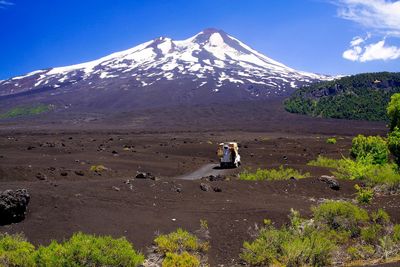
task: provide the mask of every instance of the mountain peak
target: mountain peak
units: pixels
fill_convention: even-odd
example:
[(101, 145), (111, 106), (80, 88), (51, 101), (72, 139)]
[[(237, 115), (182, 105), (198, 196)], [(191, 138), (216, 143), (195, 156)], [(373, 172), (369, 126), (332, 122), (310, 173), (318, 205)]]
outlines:
[(197, 94), (206, 94), (204, 90), (209, 90), (210, 94), (218, 93), (233, 94), (237, 96), (266, 97), (277, 95), (286, 95), (299, 86), (311, 84), (316, 81), (331, 79), (331, 77), (298, 71), (284, 65), (256, 51), (242, 42), (221, 30), (213, 28), (207, 28), (194, 36), (185, 40), (175, 40), (162, 36), (124, 51), (114, 53), (96, 60), (70, 66), (54, 68), (37, 72), (32, 72), (24, 76), (16, 77), (0, 82), (0, 97), (26, 93), (32, 94), (50, 90), (52, 95), (60, 95), (71, 90), (83, 90), (95, 94), (100, 89), (105, 88), (116, 91), (141, 92), (138, 88), (151, 87), (156, 89), (167, 88), (173, 93), (175, 87), (182, 87), (182, 98), (191, 97)]
[(203, 31), (202, 29), (202, 33), (207, 34), (211, 34), (215, 33), (226, 34), (223, 30), (210, 27), (211, 28), (205, 28)]

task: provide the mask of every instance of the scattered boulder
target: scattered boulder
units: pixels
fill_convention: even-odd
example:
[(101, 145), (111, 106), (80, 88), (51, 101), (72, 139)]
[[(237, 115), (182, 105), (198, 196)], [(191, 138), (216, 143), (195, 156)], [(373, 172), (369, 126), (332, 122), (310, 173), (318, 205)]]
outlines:
[(206, 192), (211, 190), (211, 186), (205, 183), (201, 183), (200, 185), (200, 189), (203, 191), (207, 191)]
[(137, 179), (147, 179), (156, 180), (156, 177), (155, 176), (148, 172), (147, 173), (145, 172), (138, 172), (136, 176)]
[(14, 191), (12, 190), (7, 190), (0, 193), (0, 225), (4, 225), (18, 222), (22, 221), (25, 217), (26, 210), (30, 199), (30, 195), (26, 189), (19, 189)]
[(66, 176), (69, 174), (65, 171), (63, 171), (59, 174), (62, 176)]
[(338, 190), (340, 189), (340, 185), (336, 178), (334, 176), (322, 175), (319, 179), (319, 181), (326, 183), (328, 186), (330, 188), (334, 190)]

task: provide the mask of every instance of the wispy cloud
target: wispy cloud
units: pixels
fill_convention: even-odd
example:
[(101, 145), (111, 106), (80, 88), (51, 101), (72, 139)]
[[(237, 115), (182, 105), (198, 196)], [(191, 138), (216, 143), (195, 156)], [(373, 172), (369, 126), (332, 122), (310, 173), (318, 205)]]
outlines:
[(15, 4), (9, 1), (4, 0), (0, 0), (0, 9), (3, 9), (9, 6), (13, 5)]
[[(400, 48), (392, 45), (387, 45), (387, 37), (400, 38), (400, 1), (380, 0), (339, 0), (334, 2), (338, 7), (338, 16), (341, 18), (352, 21), (362, 26), (365, 30), (369, 32), (365, 38), (357, 36), (350, 42), (350, 47), (345, 51), (343, 53), (343, 58), (353, 61), (365, 62), (375, 60), (392, 60), (400, 58)], [(381, 38), (376, 42), (370, 42), (371, 34)]]

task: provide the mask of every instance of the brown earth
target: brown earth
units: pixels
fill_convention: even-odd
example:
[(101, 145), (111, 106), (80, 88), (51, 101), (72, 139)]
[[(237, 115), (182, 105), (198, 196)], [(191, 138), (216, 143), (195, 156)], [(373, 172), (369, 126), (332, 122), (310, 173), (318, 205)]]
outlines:
[[(200, 106), (189, 110), (183, 107), (170, 108), (162, 110), (143, 110), (117, 115), (105, 116), (96, 114), (94, 120), (77, 120), (64, 114), (48, 114), (31, 120), (21, 119), (0, 122), (0, 190), (27, 188), (32, 195), (26, 219), (18, 224), (0, 226), (0, 231), (12, 233), (23, 232), (32, 243), (47, 244), (53, 239), (62, 240), (77, 231), (127, 237), (137, 248), (145, 253), (157, 233), (165, 233), (181, 227), (192, 231), (198, 229), (200, 219), (208, 221), (211, 237), (211, 247), (209, 257), (211, 266), (231, 265), (237, 261), (243, 241), (249, 240), (256, 224), (261, 225), (264, 218), (268, 218), (278, 225), (288, 222), (288, 215), (292, 207), (306, 216), (310, 215), (310, 207), (325, 199), (349, 199), (354, 197), (354, 182), (341, 181), (341, 189), (335, 192), (316, 179), (321, 175), (330, 173), (325, 169), (306, 166), (306, 163), (320, 154), (338, 158), (348, 154), (352, 137), (357, 134), (386, 134), (385, 124), (353, 121), (316, 119), (285, 113), (279, 102), (257, 102), (252, 104), (244, 103), (228, 107)], [(213, 187), (219, 187), (222, 192), (200, 190), (200, 180), (192, 181), (177, 179), (206, 165), (217, 163), (216, 144), (226, 140), (239, 142), (242, 161), (242, 168), (226, 171), (229, 181), (207, 182)], [(281, 165), (289, 166), (312, 174), (310, 179), (269, 182), (247, 182), (235, 180), (238, 172), (249, 169), (277, 167)], [(399, 196), (381, 197), (375, 199), (371, 209), (382, 207), (389, 212), (395, 222), (400, 222)], [(156, 181), (133, 179), (138, 171), (150, 172), (160, 179)], [(107, 169), (98, 173), (89, 170), (92, 165), (104, 165)], [(327, 144), (325, 139), (334, 135), (339, 140), (336, 145)]]

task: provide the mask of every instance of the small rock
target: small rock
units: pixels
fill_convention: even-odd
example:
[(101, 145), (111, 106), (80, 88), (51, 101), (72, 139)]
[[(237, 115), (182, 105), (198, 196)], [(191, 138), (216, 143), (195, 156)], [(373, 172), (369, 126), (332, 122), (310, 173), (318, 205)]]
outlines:
[(34, 146), (28, 146), (27, 150), (31, 150), (35, 148)]
[(139, 179), (147, 179), (156, 180), (156, 177), (150, 173), (143, 172), (139, 172), (138, 174), (137, 172), (136, 178)]
[(47, 176), (46, 175), (41, 173), (37, 173), (36, 176), (37, 179), (42, 180), (46, 180), (47, 178)]
[(74, 171), (75, 174), (79, 176), (84, 176), (84, 172), (79, 170), (80, 171)]
[(210, 191), (211, 188), (210, 185), (209, 185), (205, 183), (201, 183), (200, 185), (200, 189), (203, 191)]
[(222, 189), (219, 187), (213, 187), (214, 192), (222, 192)]
[(119, 187), (113, 186), (112, 189), (116, 191), (120, 191), (120, 188)]
[(67, 176), (68, 174), (68, 173), (64, 171), (59, 174), (62, 176)]
[(319, 181), (326, 183), (328, 186), (330, 188), (334, 190), (338, 190), (340, 189), (340, 185), (336, 178), (334, 176), (322, 175), (319, 179)]

